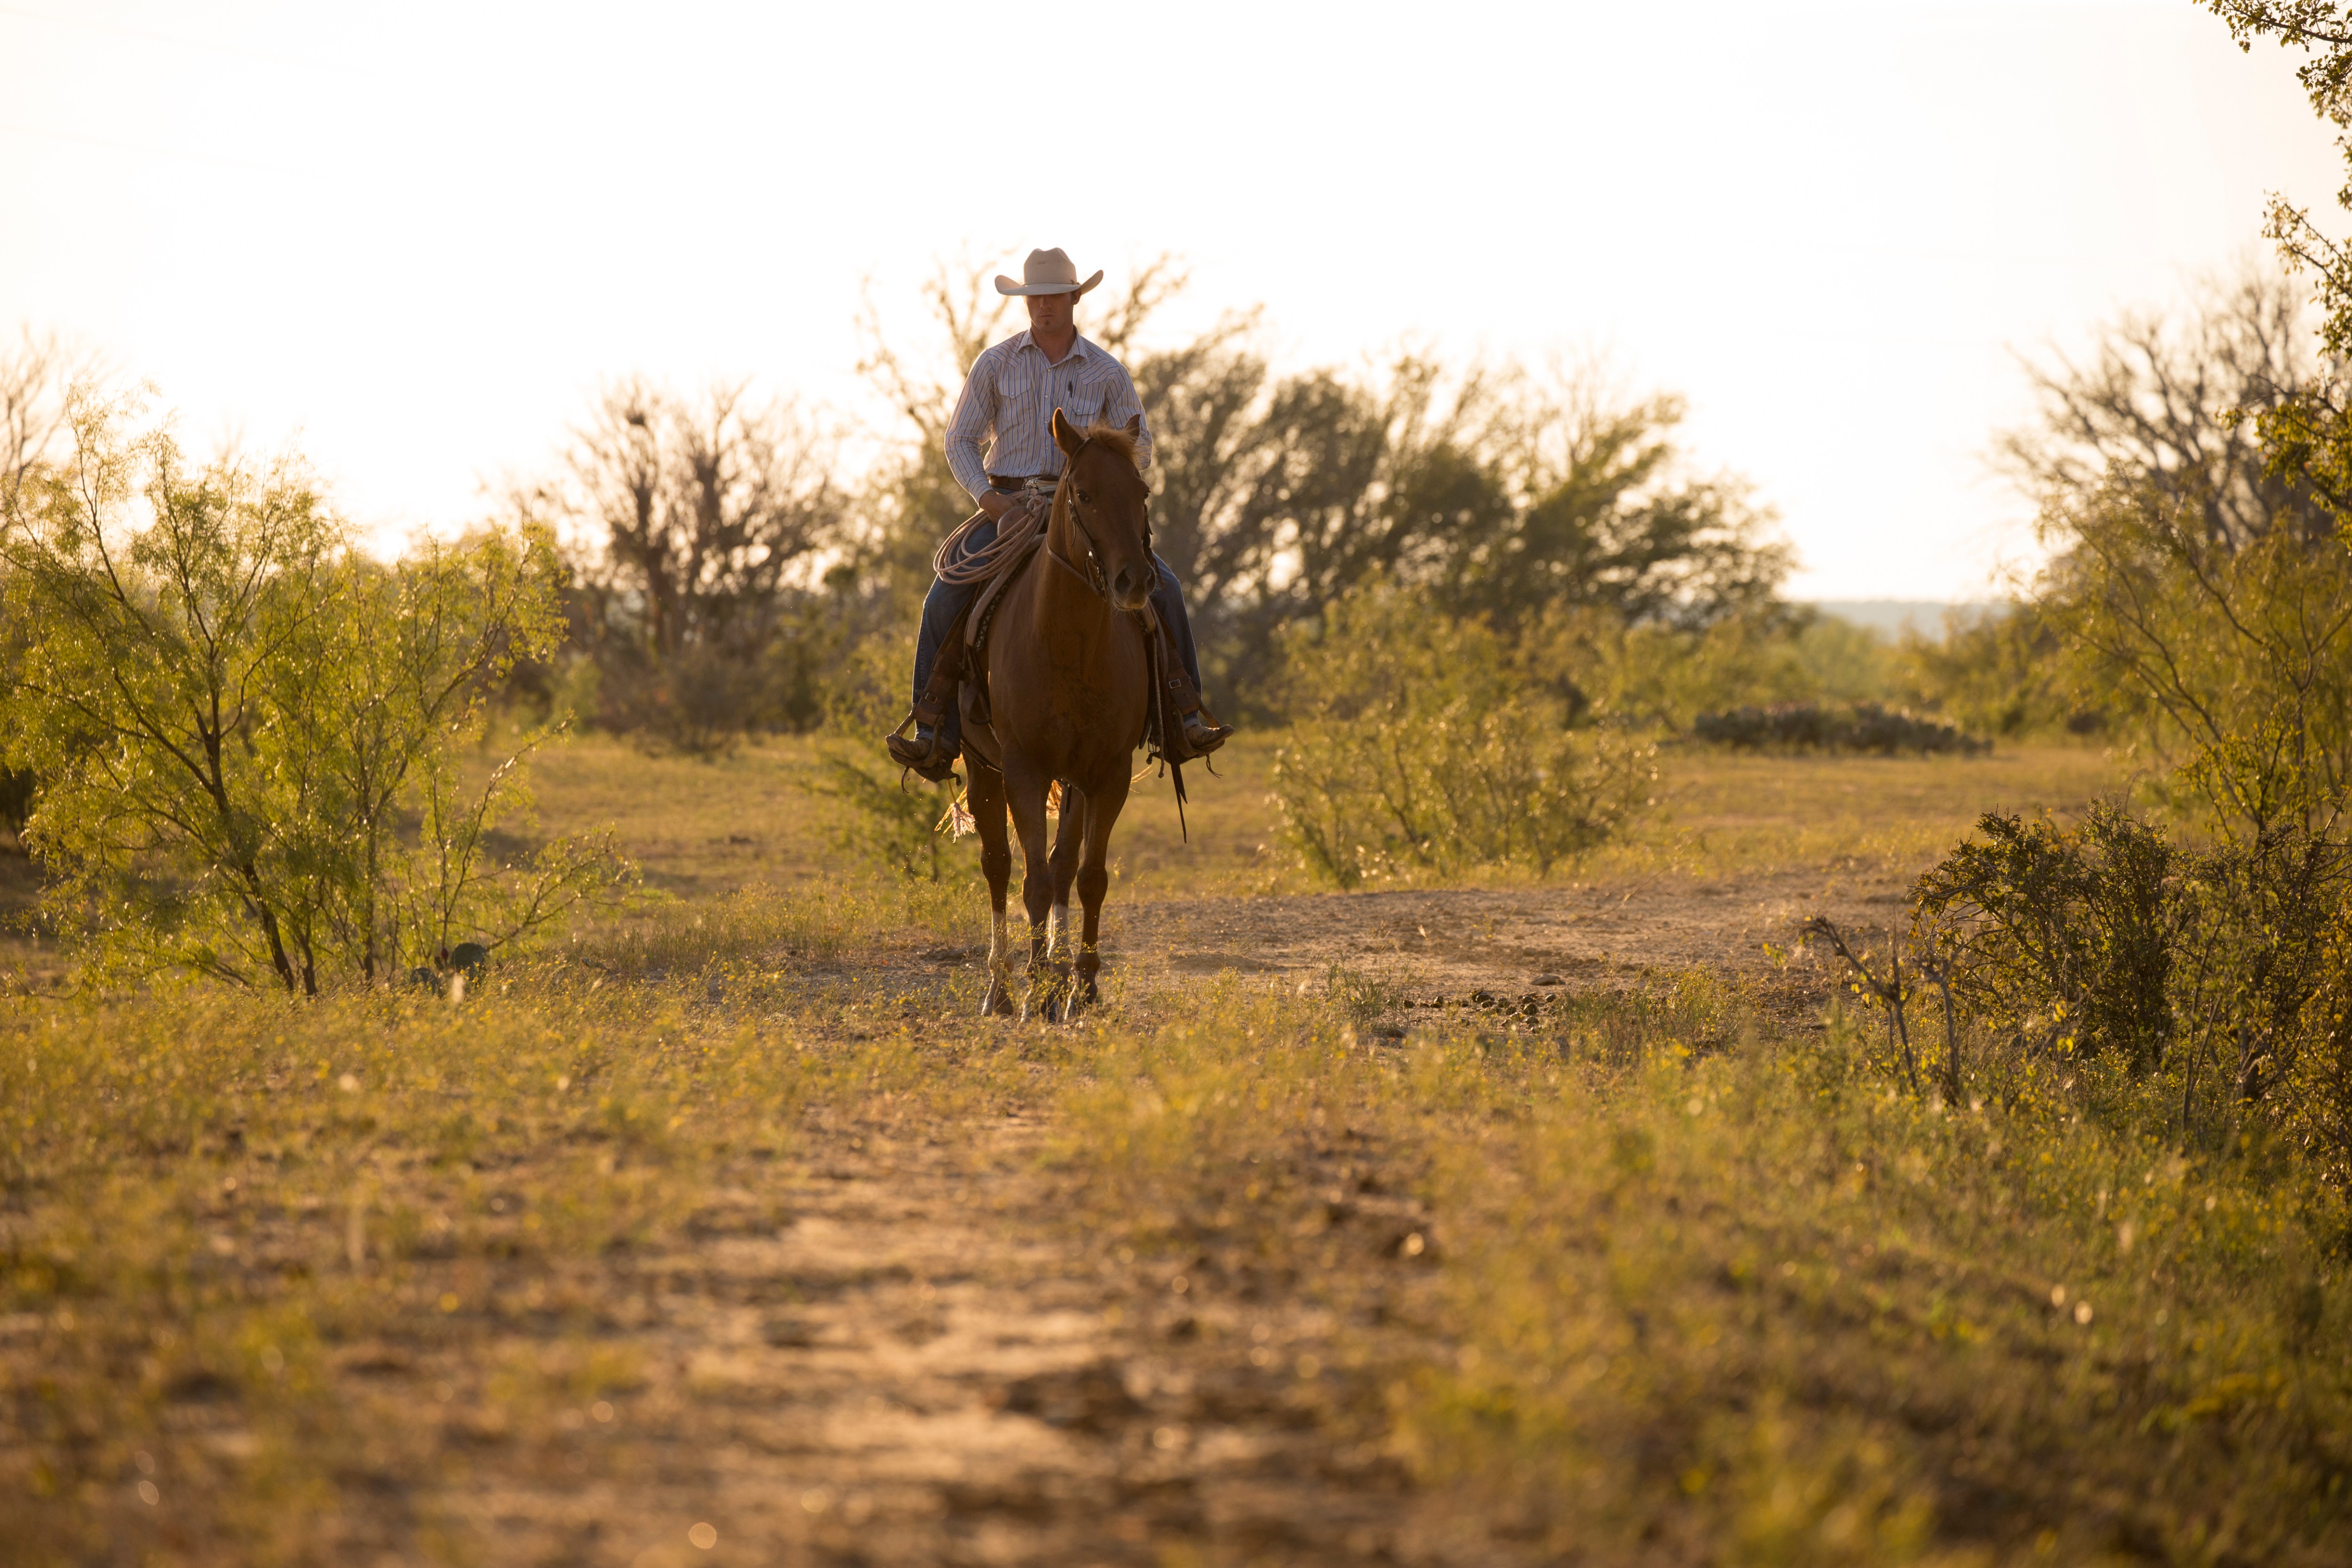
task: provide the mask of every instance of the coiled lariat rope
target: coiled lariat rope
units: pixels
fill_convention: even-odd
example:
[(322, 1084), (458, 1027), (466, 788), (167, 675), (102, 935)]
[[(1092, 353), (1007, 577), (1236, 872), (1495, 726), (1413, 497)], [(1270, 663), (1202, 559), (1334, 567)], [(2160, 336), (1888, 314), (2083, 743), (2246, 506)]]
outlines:
[(994, 575), (1000, 568), (1029, 548), (1051, 517), (1051, 499), (1040, 489), (1024, 490), (995, 523), (995, 535), (990, 543), (963, 554), (966, 541), (988, 517), (982, 511), (966, 520), (940, 543), (933, 557), (934, 573), (944, 582), (960, 586), (982, 582)]

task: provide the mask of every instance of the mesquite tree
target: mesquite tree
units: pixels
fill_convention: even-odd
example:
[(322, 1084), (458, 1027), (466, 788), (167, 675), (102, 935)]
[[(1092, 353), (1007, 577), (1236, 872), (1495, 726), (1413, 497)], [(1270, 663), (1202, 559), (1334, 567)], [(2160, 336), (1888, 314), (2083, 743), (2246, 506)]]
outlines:
[(26, 838), (59, 879), (51, 894), (68, 930), (92, 927), (100, 968), (128, 975), (174, 970), (310, 994), (340, 981), (376, 982), (435, 953), (456, 932), (496, 945), (544, 924), (617, 881), (621, 867), (606, 842), (556, 841), (528, 866), (503, 865), (487, 854), (488, 827), (523, 804), (512, 765), (472, 791), (461, 787), (458, 764), (483, 731), (485, 695), (518, 657), (543, 653), (562, 627), (552, 542), (542, 533), (490, 531), (384, 566), (359, 552), (346, 525), (294, 464), (190, 463), (166, 428), (136, 429), (137, 407), (79, 392), (70, 400), (70, 454), (32, 469), (0, 519), (6, 622), (19, 647), (18, 679), (0, 702), (8, 760), (43, 780)]

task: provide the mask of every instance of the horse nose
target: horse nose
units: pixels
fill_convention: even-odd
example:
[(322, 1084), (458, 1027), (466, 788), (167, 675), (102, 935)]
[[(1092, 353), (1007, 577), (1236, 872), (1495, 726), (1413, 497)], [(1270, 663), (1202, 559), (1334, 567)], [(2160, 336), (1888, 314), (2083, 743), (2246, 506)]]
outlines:
[(1134, 604), (1139, 596), (1139, 586), (1137, 573), (1131, 567), (1121, 567), (1116, 574), (1112, 585), (1114, 594), (1122, 604)]

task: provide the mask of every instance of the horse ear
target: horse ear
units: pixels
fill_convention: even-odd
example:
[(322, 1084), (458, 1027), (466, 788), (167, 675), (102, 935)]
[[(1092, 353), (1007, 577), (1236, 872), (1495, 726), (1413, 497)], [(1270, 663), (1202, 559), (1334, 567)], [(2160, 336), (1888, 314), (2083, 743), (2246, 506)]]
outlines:
[(1051, 431), (1057, 445), (1066, 455), (1074, 457), (1083, 443), (1083, 437), (1066, 419), (1060, 407), (1056, 406), (1051, 417)]
[(1131, 416), (1125, 422), (1124, 428), (1127, 435), (1132, 439), (1139, 439), (1143, 426), (1140, 413)]

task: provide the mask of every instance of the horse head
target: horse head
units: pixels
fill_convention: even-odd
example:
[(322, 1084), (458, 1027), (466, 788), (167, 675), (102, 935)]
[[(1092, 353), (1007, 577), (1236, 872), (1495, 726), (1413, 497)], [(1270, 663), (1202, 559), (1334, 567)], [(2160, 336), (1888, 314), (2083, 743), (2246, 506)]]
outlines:
[(1122, 427), (1097, 426), (1081, 432), (1070, 425), (1057, 407), (1051, 417), (1051, 432), (1067, 459), (1062, 501), (1092, 554), (1094, 567), (1108, 598), (1119, 610), (1141, 610), (1159, 579), (1149, 544), (1149, 490), (1136, 461), (1139, 416)]

